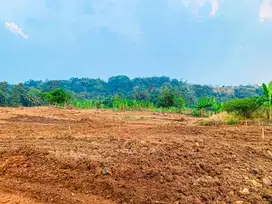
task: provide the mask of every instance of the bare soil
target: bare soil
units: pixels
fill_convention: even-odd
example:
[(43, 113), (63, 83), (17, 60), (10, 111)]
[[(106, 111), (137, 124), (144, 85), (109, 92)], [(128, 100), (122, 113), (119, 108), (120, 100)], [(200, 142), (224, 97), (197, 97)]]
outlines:
[(191, 203), (272, 203), (272, 127), (265, 127), (265, 137), (262, 138), (262, 126), (227, 126), (207, 127), (199, 126), (196, 119), (176, 114), (159, 114), (144, 112), (119, 112), (105, 111), (97, 112), (90, 110), (70, 110), (45, 107), (39, 108), (0, 108), (0, 203), (14, 204), (18, 203), (35, 204), (53, 203), (60, 204), (83, 204), (140, 203), (170, 204)]

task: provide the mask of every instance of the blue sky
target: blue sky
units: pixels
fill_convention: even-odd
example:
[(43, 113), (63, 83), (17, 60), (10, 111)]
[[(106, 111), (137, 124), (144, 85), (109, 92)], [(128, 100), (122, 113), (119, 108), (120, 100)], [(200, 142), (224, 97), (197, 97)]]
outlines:
[(0, 80), (13, 83), (20, 82), (30, 79), (67, 79), (71, 77), (85, 77), (106, 79), (110, 76), (124, 74), (130, 77), (155, 76), (165, 75), (174, 78), (186, 80), (193, 83), (220, 85), (255, 84), (272, 80), (272, 0), (8, 0), (0, 0), (0, 67), (1, 71)]

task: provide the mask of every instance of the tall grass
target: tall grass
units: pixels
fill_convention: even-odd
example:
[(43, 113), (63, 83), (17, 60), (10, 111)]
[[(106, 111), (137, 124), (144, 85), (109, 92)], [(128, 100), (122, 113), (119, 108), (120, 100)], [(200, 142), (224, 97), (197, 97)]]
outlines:
[(191, 111), (187, 108), (180, 109), (175, 107), (165, 108), (156, 107), (152, 102), (145, 101), (127, 100), (116, 100), (108, 101), (110, 100), (105, 101), (99, 100), (86, 100), (82, 101), (74, 101), (70, 104), (74, 107), (80, 109), (94, 109), (98, 108), (103, 109), (111, 109), (114, 111), (145, 111), (165, 113), (176, 113), (189, 112)]

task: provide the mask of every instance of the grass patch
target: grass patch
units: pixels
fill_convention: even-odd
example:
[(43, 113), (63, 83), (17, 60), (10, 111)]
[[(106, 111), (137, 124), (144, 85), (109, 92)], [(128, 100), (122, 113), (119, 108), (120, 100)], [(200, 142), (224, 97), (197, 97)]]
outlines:
[(200, 125), (207, 126), (225, 125), (237, 125), (241, 123), (242, 120), (243, 122), (243, 118), (240, 117), (234, 114), (229, 114), (225, 112), (224, 112), (217, 114), (210, 117), (206, 119), (201, 120), (199, 123)]

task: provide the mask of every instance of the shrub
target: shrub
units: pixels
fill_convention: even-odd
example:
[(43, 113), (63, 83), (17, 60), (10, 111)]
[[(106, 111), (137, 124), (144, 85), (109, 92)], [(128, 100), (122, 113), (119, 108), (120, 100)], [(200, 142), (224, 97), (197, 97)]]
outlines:
[(250, 118), (255, 111), (259, 108), (260, 108), (260, 106), (257, 102), (256, 104), (256, 98), (246, 98), (244, 99), (234, 99), (224, 104), (223, 109), (229, 113), (234, 113), (238, 115), (242, 116), (246, 118)]
[(68, 94), (62, 89), (55, 89), (54, 91), (50, 92), (45, 95), (45, 100), (51, 104), (56, 105), (63, 105), (71, 100), (72, 96)]
[(201, 116), (201, 112), (197, 109), (193, 109), (192, 116), (196, 117), (200, 117)]

